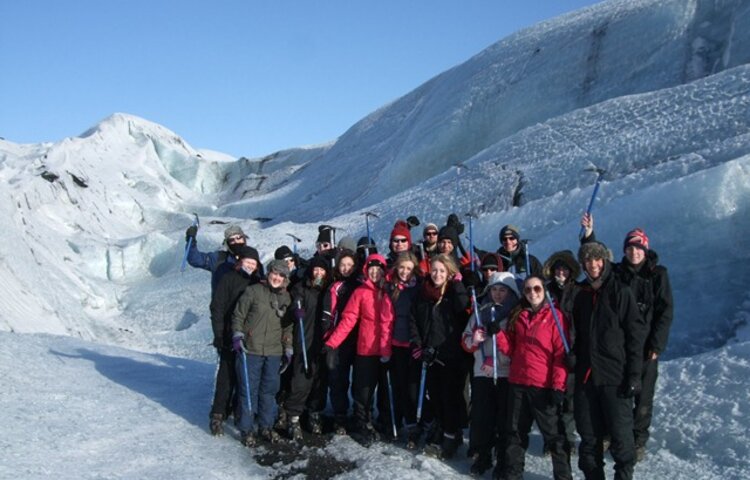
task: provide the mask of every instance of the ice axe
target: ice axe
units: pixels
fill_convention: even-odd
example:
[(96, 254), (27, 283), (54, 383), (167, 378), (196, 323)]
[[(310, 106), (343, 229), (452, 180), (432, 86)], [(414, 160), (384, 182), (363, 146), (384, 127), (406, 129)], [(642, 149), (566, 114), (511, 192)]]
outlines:
[(285, 234), (293, 239), (293, 253), (296, 257), (297, 253), (297, 243), (300, 243), (302, 240), (298, 237), (290, 233)]
[(473, 218), (476, 218), (476, 216), (473, 212), (469, 212), (465, 214), (469, 219), (469, 244), (470, 242), (469, 251), (471, 262), (471, 272), (475, 272), (474, 250), (473, 231)]
[[(187, 262), (188, 255), (192, 245), (194, 237), (191, 236), (188, 240), (185, 249), (180, 269), (181, 274), (185, 270)], [(195, 216), (192, 226), (196, 227), (196, 230), (200, 225), (199, 218), (197, 213), (193, 212), (194, 218)]]
[(369, 220), (370, 217), (379, 218), (379, 216), (373, 212), (369, 211), (367, 211), (362, 214), (366, 217), (366, 225), (367, 235), (368, 241), (371, 241), (370, 229), (370, 225)]
[[(584, 170), (597, 173), (597, 176), (593, 191), (586, 212), (587, 215), (590, 215), (597, 194), (603, 177), (606, 172), (605, 170), (597, 167), (591, 167)], [(583, 238), (585, 231), (585, 227), (582, 225), (579, 234), (579, 239)]]

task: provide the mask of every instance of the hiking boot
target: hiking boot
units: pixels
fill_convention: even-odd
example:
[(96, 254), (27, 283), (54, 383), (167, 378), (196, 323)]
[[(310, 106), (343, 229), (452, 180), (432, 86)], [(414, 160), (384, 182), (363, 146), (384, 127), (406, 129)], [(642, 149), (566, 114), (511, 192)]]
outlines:
[(488, 470), (492, 467), (492, 460), (491, 456), (489, 452), (479, 452), (476, 459), (470, 468), (470, 472), (472, 475), (481, 476)]
[(459, 447), (462, 443), (462, 437), (456, 435), (444, 434), (444, 436), (441, 447), (441, 455), (443, 459), (449, 459), (453, 457), (456, 453)]
[(438, 445), (441, 444), (443, 437), (443, 431), (441, 426), (436, 422), (432, 422), (426, 427), (427, 433), (426, 443), (434, 445)]
[(210, 415), (210, 431), (213, 436), (223, 436), (224, 434), (223, 424), (224, 420), (224, 415), (220, 413), (214, 413)]
[(645, 446), (637, 446), (636, 449), (636, 463), (643, 461), (646, 455), (646, 450)]
[(287, 434), (289, 438), (293, 441), (302, 441), (303, 437), (302, 431), (298, 416), (289, 417), (289, 422), (287, 428)]
[(241, 443), (245, 446), (251, 448), (256, 446), (257, 444), (257, 439), (254, 433), (243, 433), (241, 437)]
[(611, 439), (608, 435), (607, 437), (603, 438), (602, 447), (602, 452), (605, 453), (609, 450), (611, 442)]
[(334, 433), (337, 435), (346, 435), (347, 431), (346, 429), (347, 423), (347, 416), (339, 414), (340, 415), (335, 415), (334, 420)]
[(321, 414), (318, 412), (314, 413), (310, 413), (308, 416), (308, 426), (311, 433), (318, 435), (322, 434), (323, 427), (322, 422)]
[(422, 431), (421, 427), (418, 425), (412, 425), (407, 428), (407, 439), (406, 448), (409, 450), (415, 450), (418, 446)]
[(278, 443), (282, 440), (279, 434), (271, 428), (265, 428), (260, 430), (259, 435), (260, 439), (263, 441), (274, 444)]
[(275, 429), (283, 432), (287, 430), (288, 426), (288, 417), (286, 411), (280, 409), (278, 417), (274, 426)]

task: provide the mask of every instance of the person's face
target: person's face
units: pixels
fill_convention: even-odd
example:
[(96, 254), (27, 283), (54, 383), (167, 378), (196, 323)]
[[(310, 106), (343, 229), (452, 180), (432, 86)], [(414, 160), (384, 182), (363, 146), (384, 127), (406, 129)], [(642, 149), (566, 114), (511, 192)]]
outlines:
[(449, 239), (443, 239), (438, 242), (438, 251), (443, 254), (450, 254), (454, 251), (454, 246), (451, 240)]
[(349, 277), (352, 273), (354, 269), (354, 264), (355, 266), (354, 260), (350, 257), (342, 257), (339, 261), (338, 266), (338, 270), (340, 274), (344, 277)]
[(403, 261), (398, 264), (397, 270), (397, 274), (400, 281), (405, 282), (409, 281), (412, 275), (412, 273), (415, 267), (414, 263), (410, 261)]
[(296, 266), (293, 257), (286, 257), (284, 260), (286, 263), (290, 271), (292, 271), (296, 269)]
[(441, 261), (436, 261), (431, 263), (430, 274), (431, 278), (435, 286), (440, 287), (448, 281), (449, 275), (448, 269), (446, 267)]
[(314, 266), (316, 267), (313, 267), (312, 274), (314, 279), (324, 279), (326, 275), (326, 270), (323, 268), (318, 266)]
[(625, 255), (628, 261), (632, 265), (638, 265), (645, 260), (646, 253), (645, 250), (639, 247), (633, 245), (626, 247), (625, 251)]
[(544, 288), (541, 281), (537, 278), (530, 278), (525, 282), (524, 287), (524, 293), (525, 297), (530, 304), (532, 309), (536, 310), (544, 301)]
[(506, 251), (510, 253), (514, 251), (518, 248), (518, 241), (515, 237), (511, 236), (504, 236), (502, 239), (502, 245)]
[(496, 304), (501, 304), (505, 301), (511, 291), (504, 285), (493, 285), (490, 289), (490, 293), (492, 301)]
[(246, 244), (246, 240), (244, 236), (245, 235), (241, 235), (237, 234), (237, 235), (230, 236), (230, 237), (226, 239), (227, 244), (231, 250), (232, 246), (233, 247)]
[(563, 265), (557, 265), (554, 270), (554, 277), (557, 283), (561, 284), (565, 284), (570, 278), (571, 273), (570, 269)]
[(320, 254), (321, 254), (332, 249), (333, 245), (329, 242), (317, 242), (316, 245), (316, 251)]
[(408, 250), (408, 242), (406, 237), (401, 236), (397, 236), (391, 239), (391, 251), (395, 253), (399, 253), (404, 252)]
[(285, 278), (284, 276), (274, 271), (270, 271), (268, 275), (268, 281), (269, 285), (273, 288), (278, 288), (282, 286), (284, 282)]
[(586, 271), (590, 278), (594, 280), (598, 279), (601, 275), (603, 271), (604, 265), (604, 259), (596, 258), (590, 258), (585, 260), (584, 267)]
[(367, 274), (368, 272), (368, 277), (373, 283), (377, 284), (382, 280), (383, 276), (383, 270), (380, 266), (374, 265), (369, 267), (368, 266)]
[(482, 274), (485, 281), (485, 282), (489, 281), (490, 276), (494, 273), (498, 271), (498, 268), (494, 266), (485, 266), (483, 267), (482, 268)]
[(431, 246), (436, 244), (437, 242), (438, 232), (435, 230), (430, 230), (426, 232), (425, 232), (423, 236), (424, 242), (427, 245)]
[(254, 272), (257, 268), (257, 266), (258, 262), (254, 259), (245, 257), (240, 260), (240, 264), (243, 269), (244, 270), (248, 272)]

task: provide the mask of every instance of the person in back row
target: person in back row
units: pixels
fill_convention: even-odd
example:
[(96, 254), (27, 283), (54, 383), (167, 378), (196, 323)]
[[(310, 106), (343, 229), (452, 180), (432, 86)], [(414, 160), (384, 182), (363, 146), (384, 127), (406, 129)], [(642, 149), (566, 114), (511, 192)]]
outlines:
[[(634, 415), (634, 438), (636, 450), (636, 457), (639, 462), (645, 455), (645, 446), (648, 440), (653, 411), (653, 402), (658, 374), (658, 359), (666, 348), (673, 316), (673, 298), (667, 269), (659, 263), (659, 256), (650, 246), (649, 238), (642, 229), (636, 228), (626, 234), (623, 245), (624, 256), (620, 263), (612, 265), (617, 278), (632, 289), (646, 329), (643, 357), (644, 363), (640, 394), (635, 396)], [(586, 229), (585, 242), (595, 239), (593, 228), (593, 216), (589, 215), (583, 218), (582, 223)]]
[[(235, 251), (238, 247), (246, 245), (246, 241), (247, 237), (241, 228), (236, 225), (231, 225), (224, 230), (224, 244), (227, 250), (219, 250), (205, 253), (198, 250), (196, 238), (198, 227), (194, 225), (187, 229), (186, 234), (186, 242), (190, 243), (190, 248), (188, 252), (187, 259), (188, 264), (195, 268), (200, 268), (212, 272), (211, 283), (211, 298), (213, 298), (214, 293), (222, 276), (233, 269), (236, 261)], [(263, 270), (261, 265), (259, 271), (260, 276), (263, 277)]]
[(501, 257), (503, 261), (503, 270), (508, 271), (522, 278), (533, 275), (542, 277), (542, 266), (538, 259), (533, 255), (528, 254), (528, 259), (530, 271), (528, 271), (526, 263), (528, 245), (522, 241), (519, 228), (511, 224), (503, 226), (499, 233), (499, 238), (501, 245), (497, 252)]

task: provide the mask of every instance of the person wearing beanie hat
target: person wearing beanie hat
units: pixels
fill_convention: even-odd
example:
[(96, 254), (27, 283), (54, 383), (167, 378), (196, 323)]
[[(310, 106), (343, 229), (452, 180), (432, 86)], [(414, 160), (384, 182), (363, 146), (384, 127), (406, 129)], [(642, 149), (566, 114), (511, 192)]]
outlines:
[(319, 254), (333, 249), (335, 245), (334, 244), (334, 228), (328, 225), (320, 225), (318, 228), (319, 233), (316, 242), (316, 249)]
[(611, 437), (610, 452), (614, 460), (618, 478), (632, 479), (636, 460), (636, 453), (633, 431), (633, 398), (640, 394), (643, 365), (643, 351), (646, 331), (632, 290), (616, 278), (611, 265), (611, 252), (601, 242), (586, 242), (579, 248), (578, 257), (586, 277), (582, 282), (577, 283), (570, 302), (575, 338), (568, 365), (574, 366), (576, 379), (574, 397), (576, 428), (581, 438), (579, 450), (579, 466), (587, 478), (604, 478), (602, 442), (606, 431)]
[(326, 352), (337, 349), (349, 335), (356, 325), (359, 329), (357, 339), (352, 392), (356, 425), (353, 437), (367, 445), (378, 439), (378, 435), (372, 424), (371, 414), (375, 388), (377, 384), (381, 363), (387, 363), (390, 359), (392, 351), (391, 343), (394, 319), (394, 312), (391, 298), (384, 290), (386, 259), (378, 254), (372, 254), (366, 259), (363, 270), (366, 280), (352, 294), (341, 316), (341, 320), (325, 343)]
[(212, 272), (211, 281), (211, 297), (213, 297), (215, 291), (223, 275), (234, 268), (236, 259), (233, 249), (246, 245), (247, 237), (240, 227), (236, 225), (231, 225), (224, 230), (224, 244), (227, 249), (208, 252), (202, 252), (198, 250), (197, 242), (196, 238), (198, 227), (194, 225), (187, 229), (186, 234), (186, 242), (189, 247), (187, 254), (187, 262), (191, 267), (206, 270)]
[(435, 255), (437, 254), (437, 247), (439, 227), (433, 223), (429, 223), (425, 225), (422, 234), (423, 238), (419, 245), (420, 246), (419, 259), (420, 261)]
[(516, 225), (509, 224), (502, 227), (499, 232), (499, 236), (501, 247), (496, 251), (502, 258), (504, 271), (509, 271), (523, 278), (530, 275), (542, 276), (542, 265), (538, 259), (533, 255), (529, 255), (529, 262), (531, 272), (527, 272), (526, 261), (526, 250), (527, 246), (522, 240), (520, 234), (520, 230)]
[(387, 264), (388, 268), (392, 267), (399, 254), (410, 251), (412, 247), (412, 241), (409, 226), (404, 220), (398, 220), (395, 224), (393, 229), (390, 234), (390, 239), (389, 243), (390, 251), (387, 258)]
[[(268, 274), (266, 282), (257, 283), (245, 289), (237, 302), (232, 314), (232, 348), (236, 354), (235, 369), (239, 385), (249, 385), (248, 389), (238, 387), (240, 412), (238, 424), (242, 443), (250, 448), (257, 444), (256, 428), (257, 423), (260, 438), (269, 442), (279, 442), (279, 435), (273, 429), (275, 414), (275, 398), (280, 386), (279, 372), (282, 355), (289, 357), (292, 353), (292, 325), (286, 321), (286, 313), (292, 302), (285, 286), (289, 272), (285, 261), (273, 259), (268, 265)], [(253, 407), (252, 412), (248, 408), (249, 401)]]
[(342, 238), (338, 243), (338, 250), (340, 251), (344, 250), (348, 250), (352, 252), (356, 252), (357, 245), (353, 237), (347, 235)]
[(494, 446), (497, 460), (496, 472), (500, 472), (504, 463), (505, 445), (496, 439), (505, 432), (504, 425), (506, 419), (509, 415), (507, 398), (510, 358), (497, 350), (497, 364), (494, 363), (493, 335), (506, 328), (508, 315), (519, 302), (520, 295), (515, 277), (512, 273), (493, 271), (488, 277), (487, 287), (483, 293), (484, 299), (479, 308), (479, 319), (472, 313), (463, 332), (462, 343), (464, 350), (473, 355), (473, 375), (471, 381), (471, 403), (469, 439), (469, 449), (474, 452), (476, 458), (469, 471), (474, 475), (481, 475), (492, 466), (492, 449)]
[[(315, 256), (310, 260), (304, 280), (297, 283), (290, 291), (293, 308), (287, 311), (287, 322), (293, 324), (293, 350), (299, 354), (290, 359), (291, 378), (288, 393), (281, 406), (283, 413), (287, 420), (287, 436), (296, 442), (302, 439), (302, 432), (299, 419), (307, 409), (308, 430), (315, 434), (322, 434), (322, 419), (321, 414), (326, 402), (327, 371), (324, 367), (325, 359), (320, 356), (323, 340), (323, 332), (321, 327), (323, 298), (330, 282), (329, 262), (321, 256)], [(306, 355), (302, 355), (303, 349)]]

